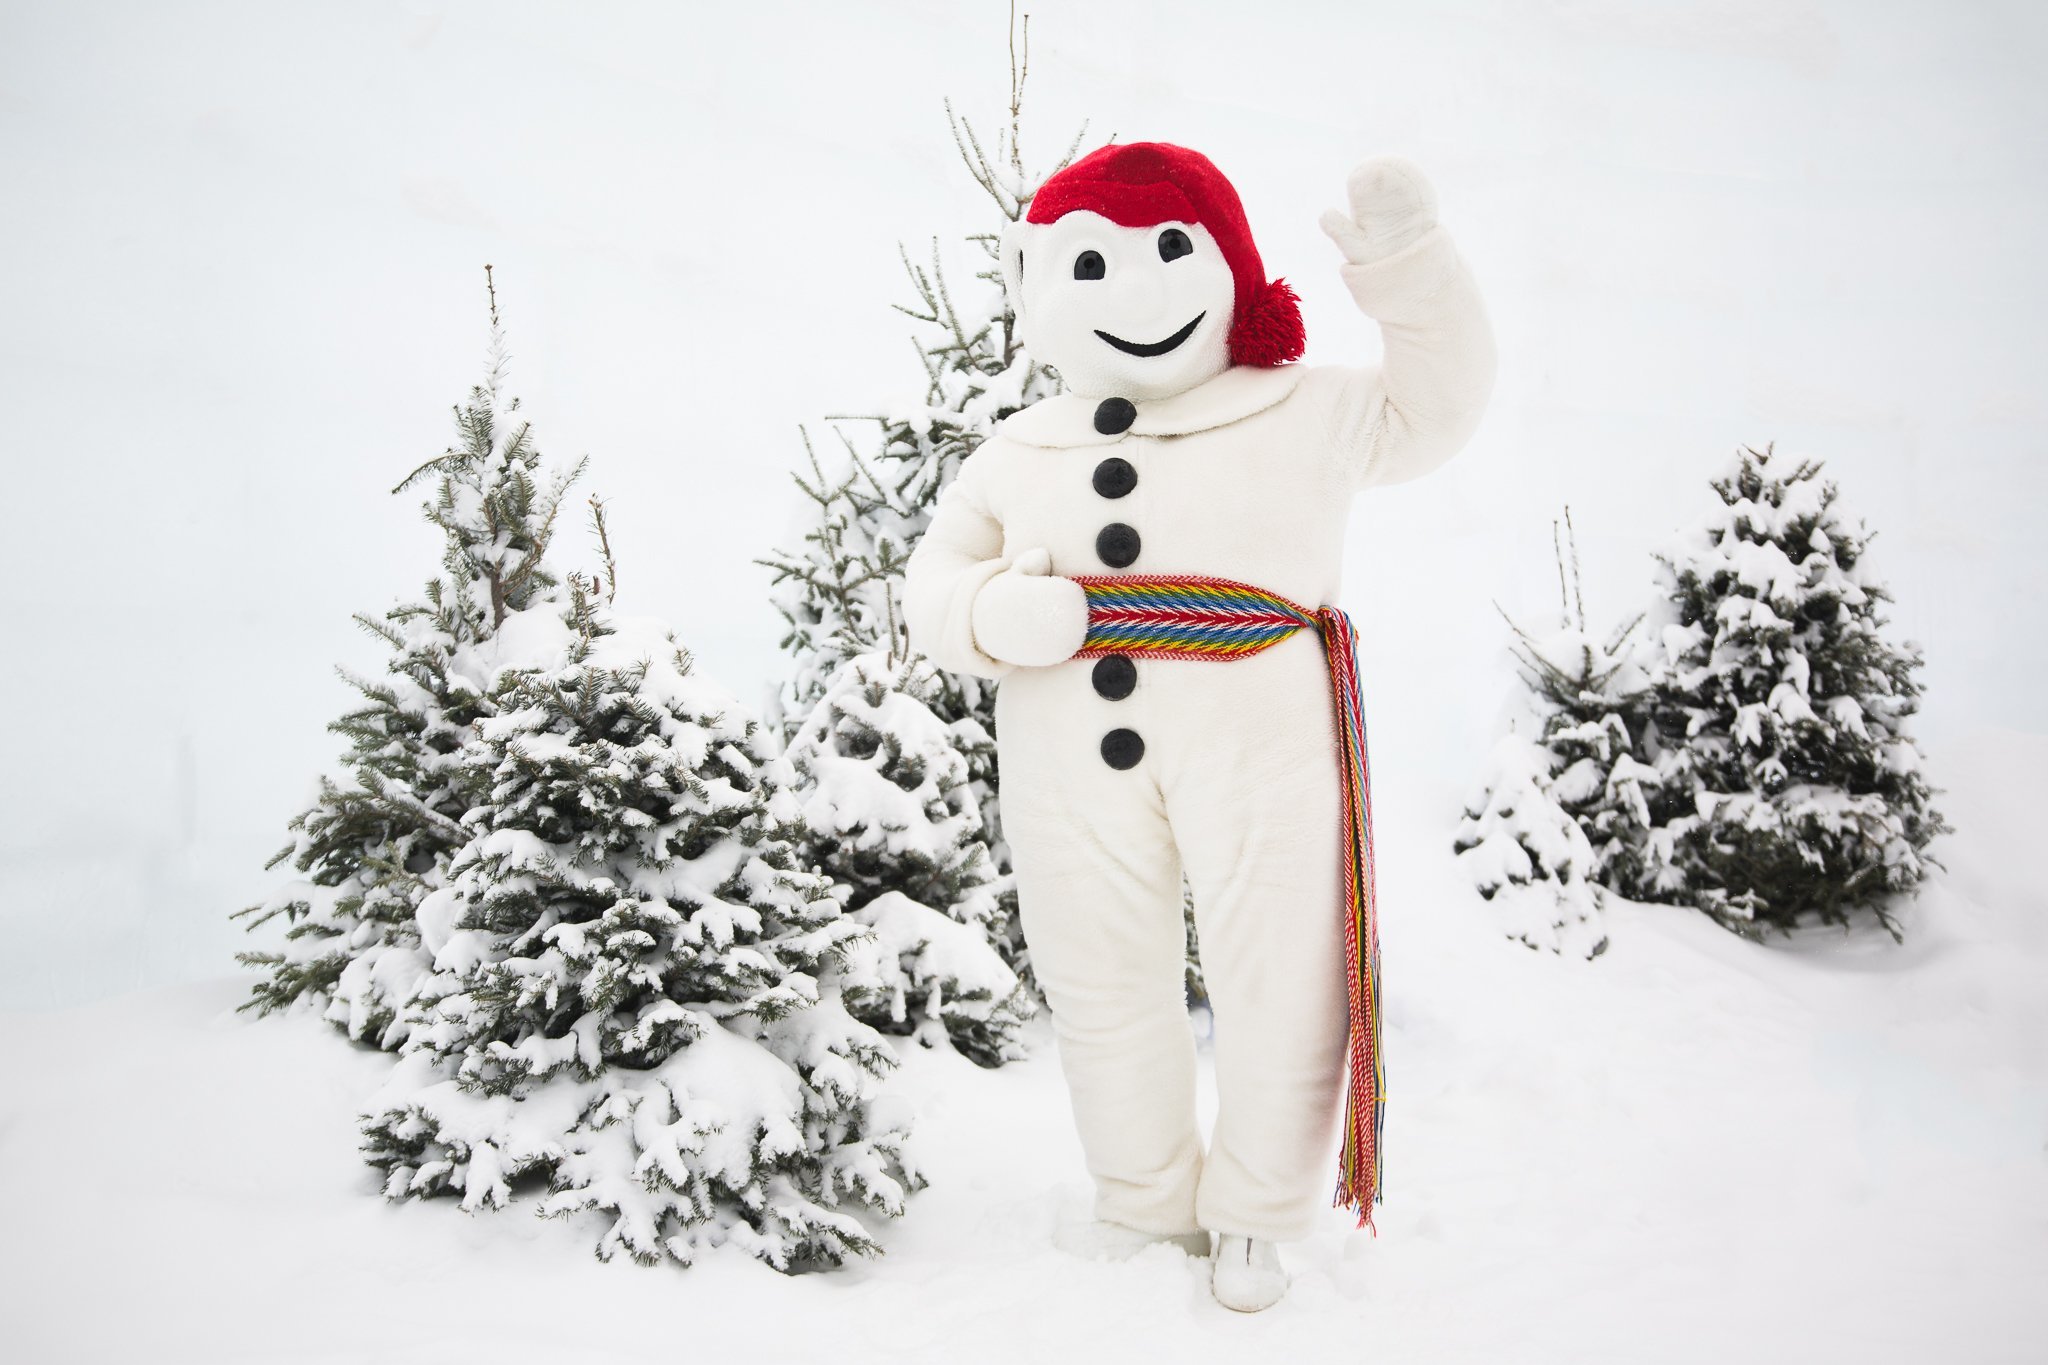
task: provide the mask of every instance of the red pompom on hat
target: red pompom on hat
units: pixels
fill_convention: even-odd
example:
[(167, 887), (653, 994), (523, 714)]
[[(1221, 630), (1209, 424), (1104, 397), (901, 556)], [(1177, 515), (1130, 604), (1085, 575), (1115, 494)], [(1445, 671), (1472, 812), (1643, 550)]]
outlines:
[(1084, 156), (1049, 178), (1032, 197), (1024, 221), (1046, 225), (1073, 211), (1090, 210), (1122, 227), (1148, 227), (1169, 221), (1202, 225), (1218, 244), (1235, 280), (1234, 308), (1228, 352), (1232, 364), (1270, 367), (1299, 358), (1306, 344), (1296, 293), (1283, 280), (1268, 281), (1235, 188), (1204, 155), (1176, 145), (1153, 142), (1108, 145)]

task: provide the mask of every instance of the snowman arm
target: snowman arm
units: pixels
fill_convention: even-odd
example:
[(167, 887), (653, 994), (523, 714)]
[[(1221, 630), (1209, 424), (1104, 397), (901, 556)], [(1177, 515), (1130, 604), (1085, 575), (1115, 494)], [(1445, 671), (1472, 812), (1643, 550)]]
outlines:
[(1470, 271), (1447, 232), (1437, 224), (1398, 252), (1378, 260), (1340, 265), (1340, 273), (1361, 310), (1381, 324), (1384, 357), (1379, 367), (1337, 371), (1329, 406), (1330, 432), (1354, 488), (1401, 482), (1421, 476), (1445, 462), (1463, 446), (1475, 428), (1493, 388), (1497, 361), (1492, 326)]
[(1002, 526), (987, 508), (979, 487), (976, 458), (970, 456), (936, 501), (933, 518), (909, 558), (905, 571), (904, 612), (910, 647), (949, 671), (997, 679), (1014, 667), (977, 647), (973, 626), (974, 603), (982, 588), (1008, 566)]

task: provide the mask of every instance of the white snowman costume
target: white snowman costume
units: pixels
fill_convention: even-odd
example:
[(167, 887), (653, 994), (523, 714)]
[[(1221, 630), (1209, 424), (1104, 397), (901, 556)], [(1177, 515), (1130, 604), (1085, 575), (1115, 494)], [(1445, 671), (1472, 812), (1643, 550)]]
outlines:
[[(994, 679), (1003, 818), (1017, 876), (1021, 924), (1046, 996), (1101, 1221), (1166, 1237), (1208, 1229), (1276, 1276), (1270, 1243), (1306, 1237), (1327, 1203), (1347, 1043), (1339, 762), (1323, 643), (1309, 630), (1230, 663), (1115, 656), (1078, 660), (1090, 611), (1077, 575), (1198, 574), (1250, 583), (1311, 607), (1335, 602), (1352, 495), (1423, 474), (1457, 452), (1475, 426), (1494, 382), (1494, 340), (1473, 279), (1436, 216), (1430, 186), (1409, 162), (1377, 157), (1351, 176), (1351, 210), (1322, 220), (1348, 260), (1339, 270), (1361, 309), (1381, 324), (1385, 356), (1378, 368), (1303, 367), (1291, 290), (1265, 280), (1234, 192), (1204, 157), (1166, 143), (1104, 147), (1049, 180), (1003, 245), (1003, 267), (1028, 351), (1057, 369), (1069, 390), (1009, 416), (962, 466), (909, 562), (905, 612), (912, 645), (946, 668)], [(1195, 1050), (1183, 1000), (1182, 870), (1188, 877), (1213, 1015), (1219, 1110), (1206, 1154), (1195, 1117)]]

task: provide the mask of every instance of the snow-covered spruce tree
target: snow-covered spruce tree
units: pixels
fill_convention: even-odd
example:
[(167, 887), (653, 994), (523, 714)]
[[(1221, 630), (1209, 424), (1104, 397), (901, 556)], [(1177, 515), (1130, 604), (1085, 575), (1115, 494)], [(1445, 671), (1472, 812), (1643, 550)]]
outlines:
[(1482, 792), (1468, 808), (1453, 845), (1463, 866), (1503, 920), (1508, 936), (1528, 946), (1580, 957), (1595, 957), (1607, 947), (1600, 892), (1614, 867), (1633, 865), (1648, 819), (1643, 783), (1655, 775), (1636, 758), (1636, 737), (1643, 728), (1645, 679), (1627, 649), (1640, 617), (1602, 638), (1588, 627), (1574, 530), (1567, 507), (1562, 526), (1552, 524), (1562, 606), (1555, 630), (1537, 635), (1503, 614), (1516, 640), (1511, 648), (1528, 691), (1523, 728), (1496, 743)]
[(287, 925), (281, 949), (238, 953), (238, 961), (265, 971), (245, 1006), (266, 1014), (306, 996), (321, 1001), (324, 1015), (354, 1039), (390, 1049), (404, 1038), (399, 1010), (425, 965), (413, 916), (421, 899), (441, 885), (451, 856), (465, 836), (458, 822), (470, 804), (460, 752), (474, 725), (492, 711), (478, 654), (508, 617), (558, 588), (545, 557), (563, 495), (585, 465), (548, 475), (518, 402), (503, 389), (507, 357), (490, 268), (485, 266), (491, 310), (487, 376), (453, 412), (459, 441), (401, 481), (394, 494), (432, 478), (435, 493), (422, 510), (444, 539), (440, 573), (426, 583), (424, 599), (353, 618), (390, 648), (383, 674), (367, 677), (340, 670), (362, 701), (328, 727), (348, 740), (342, 777), (321, 776), (310, 804), (287, 824), (294, 837), (266, 866), (288, 860), (304, 876), (240, 913), (253, 928), (281, 916)]
[(1488, 903), (1507, 937), (1526, 946), (1580, 958), (1596, 957), (1607, 948), (1599, 885), (1594, 879), (1597, 857), (1580, 826), (1563, 807), (1554, 789), (1553, 758), (1540, 742), (1512, 732), (1498, 740), (1491, 754), (1487, 780), (1477, 802), (1468, 807), (1454, 843), (1460, 863)]
[(1191, 888), (1183, 877), (1182, 892), (1184, 937), (1185, 941), (1184, 982), (1185, 997), (1190, 1005), (1208, 1004), (1208, 997), (1200, 966), (1197, 929)]
[(979, 1065), (992, 1066), (1028, 1055), (1016, 1035), (1019, 1024), (1036, 1013), (1036, 1002), (993, 945), (1003, 911), (994, 862), (970, 782), (970, 741), (935, 711), (943, 685), (936, 668), (920, 655), (903, 652), (854, 656), (833, 672), (828, 687), (788, 743), (788, 756), (800, 778), (810, 858), (844, 888), (851, 917), (875, 930), (876, 940), (848, 966), (841, 987), (850, 1013), (888, 1034), (914, 1034), (928, 1046), (945, 1038)]
[[(841, 450), (824, 461), (804, 436), (810, 471), (795, 478), (809, 506), (801, 542), (758, 561), (771, 571), (771, 599), (788, 626), (781, 644), (794, 662), (771, 713), (786, 738), (813, 712), (838, 670), (859, 656), (892, 652), (904, 564), (927, 525), (940, 492), (999, 419), (1058, 390), (1055, 377), (1024, 353), (1002, 285), (997, 253), (1000, 229), (1022, 216), (1038, 184), (1071, 161), (1086, 127), (1054, 166), (1039, 174), (1026, 173), (1020, 149), (1022, 90), (1028, 62), (1028, 23), (1024, 67), (1013, 67), (1009, 126), (990, 154), (970, 124), (945, 106), (962, 162), (1001, 215), (993, 230), (968, 237), (978, 262), (976, 291), (958, 296), (949, 283), (934, 240), (930, 267), (903, 260), (916, 301), (894, 306), (917, 323), (912, 339), (922, 381), (917, 396), (875, 415), (831, 417)], [(997, 869), (1000, 912), (988, 926), (993, 942), (1035, 997), (1040, 994), (1017, 919), (1007, 846), (1001, 837), (993, 721), (994, 687), (985, 680), (942, 672), (934, 710), (958, 733)]]
[(842, 957), (870, 932), (846, 915), (798, 851), (802, 823), (787, 763), (758, 722), (701, 676), (666, 631), (650, 621), (614, 620), (578, 578), (567, 602), (537, 603), (507, 620), (498, 636), (506, 660), (477, 740), (463, 751), (475, 798), (445, 883), (418, 905), (420, 935), (433, 967), (413, 994), (402, 1058), (363, 1121), (367, 1159), (385, 1169), (387, 1196), (458, 1194), (465, 1209), (506, 1206), (519, 1178), (546, 1186), (537, 1210), (554, 1216), (593, 1211), (609, 1219), (596, 1251), (690, 1264), (705, 1247), (732, 1243), (787, 1273), (881, 1251), (854, 1212), (864, 1207), (894, 1216), (925, 1181), (905, 1152), (909, 1120), (877, 1086), (897, 1063), (884, 1037), (845, 1012), (835, 979)]
[(1891, 598), (1866, 565), (1869, 530), (1844, 512), (1818, 461), (1788, 459), (1770, 447), (1740, 449), (1733, 469), (1712, 484), (1722, 504), (1659, 563), (1665, 601), (1651, 659), (1654, 724), (1650, 748), (1659, 777), (1644, 865), (1631, 895), (1694, 904), (1730, 928), (1756, 937), (1812, 918), (1845, 926), (1852, 911), (1867, 908), (1897, 938), (1888, 897), (1916, 889), (1926, 869), (1925, 845), (1945, 830), (1905, 723), (1917, 707), (1919, 650), (1886, 642), (1880, 605)]
[[(770, 718), (788, 740), (831, 688), (838, 670), (851, 660), (889, 649), (903, 631), (897, 614), (915, 519), (903, 510), (843, 426), (834, 430), (841, 447), (836, 460), (821, 460), (808, 431), (800, 431), (809, 472), (792, 475), (807, 504), (802, 548), (778, 551), (757, 562), (773, 569), (771, 599), (788, 626), (781, 643), (795, 665), (774, 696)], [(979, 690), (969, 705), (959, 705), (959, 688), (948, 679), (947, 703), (956, 716), (976, 715)]]

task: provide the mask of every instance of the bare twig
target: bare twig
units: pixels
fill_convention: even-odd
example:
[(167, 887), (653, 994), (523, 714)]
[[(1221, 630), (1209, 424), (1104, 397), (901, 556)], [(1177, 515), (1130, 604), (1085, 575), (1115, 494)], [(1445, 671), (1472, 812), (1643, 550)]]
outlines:
[(605, 599), (608, 605), (615, 601), (616, 585), (616, 568), (614, 555), (609, 542), (604, 503), (600, 497), (593, 493), (588, 500), (591, 509), (592, 525), (598, 541), (604, 567)]
[(1017, 48), (1015, 5), (1013, 0), (1010, 6), (1012, 36), (1010, 48), (1011, 92), (1010, 108), (1011, 124), (1009, 161), (1021, 184), (1023, 173), (1021, 157), (1020, 119), (1023, 90), (1028, 73), (1028, 34), (1029, 16), (1025, 14), (1022, 27), (1023, 60), (1020, 68)]
[(1568, 625), (1570, 621), (1570, 598), (1566, 582), (1565, 569), (1565, 559), (1560, 538), (1559, 521), (1553, 518), (1553, 552), (1559, 578), (1561, 609), (1561, 614)]
[(1564, 507), (1564, 520), (1571, 561), (1571, 576), (1576, 607), (1577, 626), (1582, 633), (1586, 628), (1586, 617), (1583, 598), (1583, 587), (1579, 556), (1576, 545), (1575, 534), (1568, 503)]

